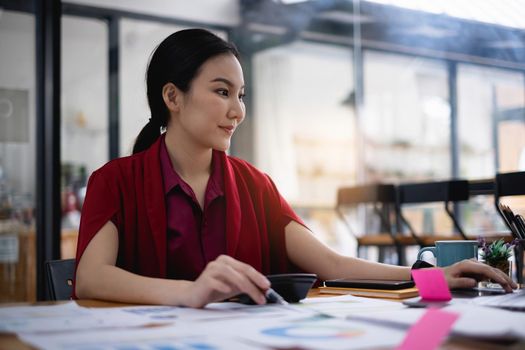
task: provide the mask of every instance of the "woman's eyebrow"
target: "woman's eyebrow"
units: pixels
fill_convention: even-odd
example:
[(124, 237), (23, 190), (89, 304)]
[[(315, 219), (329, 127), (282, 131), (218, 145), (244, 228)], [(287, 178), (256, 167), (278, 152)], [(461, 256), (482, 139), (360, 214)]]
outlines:
[[(221, 77), (217, 77), (217, 78), (211, 80), (210, 82), (222, 82), (231, 87), (233, 87), (236, 85), (228, 79), (226, 78)], [(239, 88), (244, 88), (244, 85), (243, 85)]]

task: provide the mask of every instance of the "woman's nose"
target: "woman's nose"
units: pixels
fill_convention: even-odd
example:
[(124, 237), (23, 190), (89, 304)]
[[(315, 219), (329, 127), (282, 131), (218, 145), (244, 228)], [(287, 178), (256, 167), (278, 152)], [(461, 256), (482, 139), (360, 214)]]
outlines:
[(238, 124), (244, 119), (245, 113), (245, 108), (244, 104), (241, 100), (237, 99), (235, 99), (232, 103), (228, 114), (228, 118), (232, 119), (236, 119), (238, 120), (237, 124)]

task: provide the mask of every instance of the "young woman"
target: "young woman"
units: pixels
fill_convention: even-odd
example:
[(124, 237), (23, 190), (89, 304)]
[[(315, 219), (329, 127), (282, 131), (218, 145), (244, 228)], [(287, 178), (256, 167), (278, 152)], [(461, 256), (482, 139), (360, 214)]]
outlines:
[[(200, 28), (175, 32), (158, 46), (150, 60), (147, 75), (147, 95), (152, 117), (137, 138), (132, 156), (113, 160), (91, 175), (83, 208), (78, 245), (75, 293), (78, 298), (100, 299), (134, 303), (180, 305), (198, 307), (246, 292), (258, 304), (265, 303), (264, 292), (271, 286), (264, 275), (300, 271), (314, 272), (323, 280), (344, 277), (390, 279), (410, 279), (410, 268), (382, 264), (339, 255), (320, 243), (311, 233), (282, 197), (269, 177), (246, 162), (226, 155), (232, 136), (245, 117), (243, 73), (235, 46)], [(502, 273), (476, 261), (464, 261), (443, 269), (450, 287), (473, 287), (476, 282), (475, 276), (490, 277), (508, 290), (516, 286)]]

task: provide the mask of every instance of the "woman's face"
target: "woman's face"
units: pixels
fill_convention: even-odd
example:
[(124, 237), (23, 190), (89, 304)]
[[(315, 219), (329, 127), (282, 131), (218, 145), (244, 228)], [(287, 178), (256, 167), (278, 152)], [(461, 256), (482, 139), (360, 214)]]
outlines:
[(211, 58), (202, 65), (199, 72), (191, 83), (190, 90), (182, 96), (182, 101), (179, 113), (171, 118), (175, 129), (183, 132), (185, 140), (200, 148), (211, 148), (223, 151), (227, 150), (230, 145), (231, 138), (236, 128), (243, 120), (245, 116), (245, 106), (243, 101), (244, 89), (244, 82), (242, 69), (236, 57), (230, 54), (224, 54)]

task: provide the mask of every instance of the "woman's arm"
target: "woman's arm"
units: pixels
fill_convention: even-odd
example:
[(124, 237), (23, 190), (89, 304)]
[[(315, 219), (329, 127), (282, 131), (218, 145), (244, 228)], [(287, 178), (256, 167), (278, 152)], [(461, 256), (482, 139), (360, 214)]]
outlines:
[[(323, 280), (341, 278), (374, 279), (406, 280), (410, 279), (410, 268), (373, 262), (357, 258), (346, 257), (336, 253), (316, 239), (308, 229), (292, 220), (285, 228), (286, 247), (288, 256), (291, 261), (303, 270), (315, 273)], [(489, 278), (500, 284), (505, 290), (510, 291), (518, 286), (506, 275), (499, 270), (473, 260), (465, 260), (443, 268), (448, 284), (450, 288), (470, 288), (475, 287), (478, 280)]]
[(313, 236), (309, 230), (295, 221), (291, 221), (285, 228), (286, 246), (288, 256), (293, 263), (304, 270), (315, 273), (323, 280), (341, 278), (374, 279), (406, 280), (410, 279), (410, 268), (379, 263), (357, 258), (343, 256), (330, 249)]
[(112, 222), (107, 222), (95, 235), (86, 248), (79, 262), (76, 277), (76, 296), (83, 299), (97, 299), (115, 301), (127, 303), (175, 305), (194, 307), (202, 307), (208, 303), (223, 300), (244, 292), (261, 305), (266, 302), (263, 291), (269, 288), (270, 284), (266, 278), (250, 266), (227, 256), (221, 256), (209, 263), (196, 281), (173, 280), (140, 276), (115, 266), (118, 252), (118, 230)]

